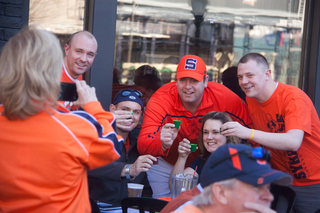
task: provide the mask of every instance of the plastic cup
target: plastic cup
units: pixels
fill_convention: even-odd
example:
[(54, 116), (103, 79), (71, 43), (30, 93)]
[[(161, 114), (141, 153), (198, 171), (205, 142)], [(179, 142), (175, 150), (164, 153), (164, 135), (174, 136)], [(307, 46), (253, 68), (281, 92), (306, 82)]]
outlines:
[(173, 123), (174, 121), (175, 128), (179, 128), (181, 123), (181, 120), (174, 120)]
[(128, 186), (129, 197), (141, 197), (144, 186), (145, 185), (133, 183), (129, 183), (127, 184)]
[(190, 144), (191, 148), (191, 152), (195, 152), (197, 147), (197, 144)]
[(189, 190), (193, 188), (197, 185), (198, 179), (197, 177), (191, 174), (176, 173), (172, 175), (172, 184), (171, 195), (171, 199), (173, 199), (176, 197), (183, 191)]

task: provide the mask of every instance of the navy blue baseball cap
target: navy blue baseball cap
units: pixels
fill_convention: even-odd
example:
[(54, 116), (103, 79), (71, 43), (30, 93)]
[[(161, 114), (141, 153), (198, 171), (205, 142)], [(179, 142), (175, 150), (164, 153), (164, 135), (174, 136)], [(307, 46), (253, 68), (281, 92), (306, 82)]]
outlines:
[(125, 90), (120, 90), (115, 97), (113, 101), (114, 106), (120, 102), (127, 101), (132, 101), (137, 103), (140, 104), (142, 111), (144, 108), (143, 99), (143, 95), (140, 91), (132, 89), (123, 89)]
[(200, 183), (203, 188), (215, 182), (221, 181), (233, 178), (235, 178), (241, 181), (254, 186), (261, 186), (266, 184), (273, 183), (280, 185), (289, 185), (293, 180), (291, 175), (278, 170), (272, 169), (267, 161), (271, 158), (270, 152), (261, 147), (251, 148), (250, 146), (242, 144), (228, 144), (219, 147), (215, 152), (210, 155), (203, 168), (200, 177)]

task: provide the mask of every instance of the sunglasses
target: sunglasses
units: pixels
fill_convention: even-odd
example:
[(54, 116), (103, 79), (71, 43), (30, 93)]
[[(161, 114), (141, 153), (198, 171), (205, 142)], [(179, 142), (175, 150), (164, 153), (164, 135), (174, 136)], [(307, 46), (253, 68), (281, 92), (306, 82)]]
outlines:
[(123, 90), (115, 96), (114, 100), (116, 100), (118, 97), (120, 95), (124, 97), (128, 96), (133, 93), (139, 97), (140, 98), (144, 97), (143, 96), (143, 95), (140, 91), (136, 90), (135, 90), (125, 89), (127, 90)]
[(250, 158), (257, 160), (266, 160), (269, 164), (271, 159), (271, 155), (270, 151), (267, 150), (261, 147), (255, 147), (255, 148), (244, 150), (238, 152), (228, 156), (222, 159), (215, 163), (216, 164), (211, 165), (211, 169), (212, 168), (216, 166), (222, 162), (232, 158), (232, 157), (240, 154), (243, 153), (247, 154)]

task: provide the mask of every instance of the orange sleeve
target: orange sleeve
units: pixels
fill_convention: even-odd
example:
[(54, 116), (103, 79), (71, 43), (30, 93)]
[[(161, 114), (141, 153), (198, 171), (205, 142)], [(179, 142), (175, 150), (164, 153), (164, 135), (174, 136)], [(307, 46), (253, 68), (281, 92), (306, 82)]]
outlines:
[(163, 152), (161, 144), (160, 135), (163, 119), (165, 117), (166, 113), (163, 107), (156, 98), (155, 99), (154, 97), (150, 99), (146, 108), (143, 120), (142, 127), (139, 134), (137, 145), (138, 150), (141, 155), (148, 154), (155, 156), (163, 155), (167, 155), (169, 152), (170, 148)]

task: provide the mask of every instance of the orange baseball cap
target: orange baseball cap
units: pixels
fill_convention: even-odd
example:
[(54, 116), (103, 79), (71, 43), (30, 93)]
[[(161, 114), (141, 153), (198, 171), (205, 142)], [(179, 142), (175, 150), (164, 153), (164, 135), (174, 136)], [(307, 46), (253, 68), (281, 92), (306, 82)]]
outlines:
[(177, 79), (183, 78), (187, 77), (195, 79), (198, 81), (202, 81), (204, 76), (208, 75), (207, 74), (206, 66), (204, 62), (200, 57), (193, 55), (184, 55), (186, 56), (182, 57), (178, 65), (177, 70)]

